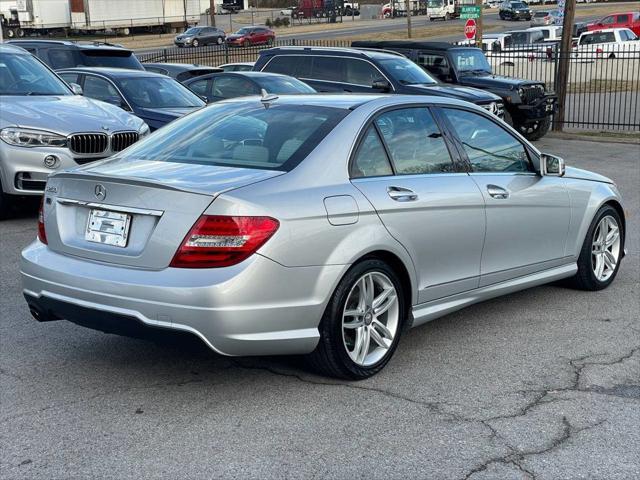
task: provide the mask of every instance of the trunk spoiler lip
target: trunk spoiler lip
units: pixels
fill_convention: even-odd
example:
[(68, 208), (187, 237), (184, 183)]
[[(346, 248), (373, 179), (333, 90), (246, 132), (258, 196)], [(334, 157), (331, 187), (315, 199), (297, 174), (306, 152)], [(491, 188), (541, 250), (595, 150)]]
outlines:
[(209, 191), (195, 188), (180, 187), (161, 182), (162, 181), (139, 177), (119, 176), (107, 175), (99, 173), (87, 173), (76, 171), (63, 171), (49, 175), (49, 179), (60, 178), (70, 178), (82, 180), (113, 182), (117, 183), (121, 182), (125, 182), (132, 185), (157, 188), (174, 191), (196, 194), (211, 197), (214, 199), (227, 192), (279, 176), (287, 172), (278, 172), (278, 174), (267, 178), (257, 179), (252, 182), (242, 185), (229, 186), (218, 190)]

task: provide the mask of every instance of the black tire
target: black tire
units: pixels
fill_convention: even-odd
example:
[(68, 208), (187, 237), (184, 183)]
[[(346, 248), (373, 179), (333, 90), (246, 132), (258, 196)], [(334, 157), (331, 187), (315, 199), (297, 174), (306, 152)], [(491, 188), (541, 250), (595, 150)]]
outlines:
[(195, 48), (199, 47), (199, 43), (200, 44), (198, 40), (196, 39), (195, 38), (192, 42), (192, 46)]
[(544, 136), (549, 130), (551, 123), (552, 119), (551, 115), (549, 115), (538, 121), (533, 123), (523, 124), (516, 123), (514, 120), (513, 124), (514, 128), (529, 141), (534, 141), (538, 140)]
[(272, 46), (274, 42), (274, 39), (273, 38), (269, 38), (266, 43), (268, 46)]
[(0, 180), (0, 220), (7, 218), (11, 210), (10, 199), (9, 195), (5, 194), (2, 188), (2, 183)]
[(450, 19), (451, 18), (449, 13), (447, 12), (445, 15), (444, 19), (445, 21), (449, 21)]
[[(308, 355), (308, 362), (311, 367), (318, 372), (325, 375), (344, 379), (359, 380), (367, 378), (379, 372), (389, 361), (397, 347), (402, 332), (406, 322), (407, 310), (404, 294), (404, 288), (395, 271), (386, 262), (373, 258), (363, 260), (351, 268), (337, 286), (326, 309), (319, 326), (320, 339), (315, 351)], [(342, 321), (343, 313), (348, 296), (355, 283), (365, 274), (372, 272), (380, 272), (387, 276), (395, 286), (399, 308), (399, 322), (395, 336), (390, 347), (384, 356), (375, 364), (368, 366), (358, 365), (351, 359), (343, 342)]]
[[(588, 230), (580, 252), (577, 264), (579, 269), (576, 275), (567, 281), (568, 285), (577, 289), (589, 291), (597, 291), (607, 288), (614, 280), (619, 270), (623, 254), (625, 237), (624, 225), (616, 209), (609, 205), (604, 205), (597, 212)], [(597, 227), (599, 223), (606, 216), (610, 216), (614, 218), (619, 226), (620, 238), (620, 250), (617, 263), (613, 273), (607, 280), (601, 281), (596, 277), (592, 267), (592, 244)]]
[(242, 44), (243, 47), (247, 48), (251, 46), (251, 44), (249, 40), (245, 40)]
[(217, 37), (216, 41), (217, 45), (222, 45), (224, 42), (224, 38), (220, 36), (218, 37)]
[(607, 57), (610, 59), (615, 59), (616, 57), (614, 53), (612, 53)]

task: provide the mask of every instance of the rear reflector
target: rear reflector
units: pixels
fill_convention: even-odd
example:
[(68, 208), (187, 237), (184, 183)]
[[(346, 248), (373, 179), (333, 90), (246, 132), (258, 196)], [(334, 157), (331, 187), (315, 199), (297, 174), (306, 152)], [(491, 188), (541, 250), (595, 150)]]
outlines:
[(198, 219), (185, 238), (181, 246), (176, 253), (170, 265), (177, 268), (213, 268), (230, 266), (241, 262), (257, 251), (277, 230), (280, 222), (270, 217), (211, 216), (203, 215)]
[(44, 203), (44, 195), (41, 200), (38, 215), (38, 238), (43, 244), (48, 244), (45, 228), (44, 219), (43, 207)]

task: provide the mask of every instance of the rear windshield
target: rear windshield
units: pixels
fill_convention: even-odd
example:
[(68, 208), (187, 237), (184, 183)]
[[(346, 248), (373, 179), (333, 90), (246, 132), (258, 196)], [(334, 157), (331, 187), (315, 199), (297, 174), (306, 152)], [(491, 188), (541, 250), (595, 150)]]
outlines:
[(121, 158), (128, 160), (147, 160), (285, 171), (291, 170), (305, 158), (336, 125), (348, 114), (349, 110), (327, 107), (292, 105), (277, 105), (277, 101), (268, 108), (256, 102), (220, 104), (210, 106), (195, 113), (177, 120), (125, 151)]
[(268, 93), (281, 94), (302, 94), (317, 93), (314, 89), (308, 85), (294, 78), (286, 76), (277, 76), (264, 76), (256, 79), (261, 88), (265, 89)]
[(107, 67), (134, 69), (142, 70), (144, 69), (138, 59), (130, 51), (126, 51), (102, 49), (98, 50), (81, 50), (80, 52), (82, 59), (82, 65), (88, 66)]

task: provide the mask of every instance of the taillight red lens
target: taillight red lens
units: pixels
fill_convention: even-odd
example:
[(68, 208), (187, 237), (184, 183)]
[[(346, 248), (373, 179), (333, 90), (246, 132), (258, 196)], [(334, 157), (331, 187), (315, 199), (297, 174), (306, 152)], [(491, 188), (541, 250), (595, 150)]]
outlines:
[(48, 244), (45, 228), (43, 207), (44, 203), (44, 196), (41, 200), (38, 215), (38, 238), (43, 244)]
[(180, 268), (213, 268), (230, 266), (241, 262), (257, 251), (279, 228), (279, 221), (270, 217), (220, 216), (213, 216), (203, 215), (198, 219), (185, 238), (181, 246), (175, 254), (170, 266)]

